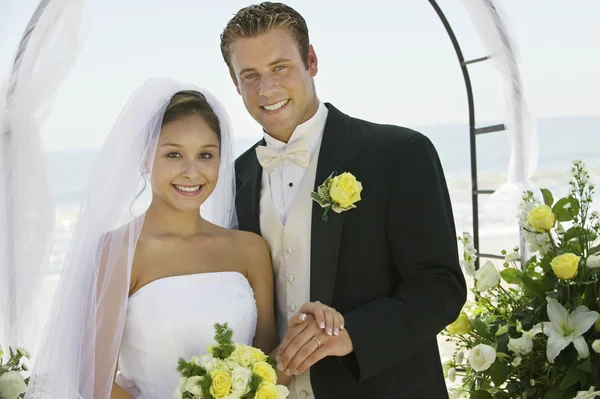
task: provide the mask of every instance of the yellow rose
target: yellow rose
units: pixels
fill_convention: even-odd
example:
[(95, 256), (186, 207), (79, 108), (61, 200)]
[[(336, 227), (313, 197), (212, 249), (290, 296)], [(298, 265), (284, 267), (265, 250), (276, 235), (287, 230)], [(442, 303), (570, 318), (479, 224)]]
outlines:
[(451, 324), (447, 328), (448, 332), (453, 335), (461, 335), (468, 334), (471, 330), (471, 323), (467, 315), (463, 312), (461, 312), (457, 319)]
[(210, 375), (212, 379), (212, 383), (210, 389), (210, 393), (216, 398), (222, 398), (226, 396), (230, 393), (231, 385), (232, 385), (231, 376), (229, 372), (221, 369), (217, 369), (210, 372)]
[(329, 192), (331, 199), (336, 202), (338, 206), (333, 206), (332, 208), (335, 212), (339, 213), (344, 210), (354, 207), (353, 204), (361, 199), (360, 194), (362, 190), (362, 184), (356, 180), (356, 178), (350, 173), (346, 172), (333, 178), (332, 177), (331, 186)]
[(555, 216), (552, 210), (549, 206), (545, 205), (541, 205), (532, 209), (528, 212), (527, 219), (530, 224), (535, 230), (539, 232), (543, 232), (551, 230), (554, 226), (555, 222)]
[(271, 383), (275, 384), (277, 380), (277, 376), (275, 371), (271, 365), (264, 361), (255, 363), (252, 367), (252, 372), (263, 378), (263, 381), (267, 381)]
[(569, 279), (573, 278), (577, 274), (580, 257), (575, 255), (571, 253), (565, 253), (567, 254), (559, 255), (552, 259), (551, 264), (552, 269), (556, 275), (560, 279)]
[(254, 361), (257, 362), (262, 362), (266, 361), (267, 357), (261, 350), (253, 347), (251, 347), (251, 351), (254, 357)]
[(267, 383), (262, 383), (259, 388), (255, 395), (254, 399), (285, 399), (285, 398), (289, 392), (284, 386)]

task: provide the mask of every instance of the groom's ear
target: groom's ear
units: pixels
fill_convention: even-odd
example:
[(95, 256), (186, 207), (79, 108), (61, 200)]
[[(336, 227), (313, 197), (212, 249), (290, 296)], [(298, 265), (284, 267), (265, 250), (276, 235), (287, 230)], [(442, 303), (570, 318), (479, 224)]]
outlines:
[(309, 44), (308, 53), (308, 68), (309, 74), (313, 77), (317, 75), (318, 71), (318, 59), (315, 51), (313, 46)]

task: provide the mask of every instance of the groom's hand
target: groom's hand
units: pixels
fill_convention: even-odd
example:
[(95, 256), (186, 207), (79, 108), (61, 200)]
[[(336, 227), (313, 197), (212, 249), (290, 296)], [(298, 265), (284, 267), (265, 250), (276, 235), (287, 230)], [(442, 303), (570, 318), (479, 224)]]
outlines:
[(300, 374), (325, 357), (330, 356), (345, 356), (353, 351), (353, 345), (347, 330), (341, 330), (338, 336), (332, 335), (328, 335), (318, 324), (314, 316), (309, 314), (302, 322), (297, 316), (290, 321), (288, 330), (279, 348), (277, 358), (279, 370), (284, 372), (288, 375), (296, 374)]

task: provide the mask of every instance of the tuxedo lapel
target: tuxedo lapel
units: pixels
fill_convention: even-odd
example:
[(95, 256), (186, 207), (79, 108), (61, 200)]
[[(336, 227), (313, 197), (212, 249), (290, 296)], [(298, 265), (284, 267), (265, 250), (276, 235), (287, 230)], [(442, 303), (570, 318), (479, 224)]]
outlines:
[[(328, 221), (322, 220), (323, 208), (313, 201), (311, 232), (311, 301), (320, 301), (326, 304), (331, 304), (338, 263), (342, 231), (345, 217), (343, 212), (339, 214), (330, 210)], [(333, 171), (336, 175), (344, 172), (343, 166), (354, 154), (350, 122), (350, 118), (339, 111), (330, 104), (326, 104), (329, 111), (323, 134), (316, 175), (314, 192)]]
[[(259, 211), (262, 169), (255, 152), (253, 151), (242, 171), (239, 173), (243, 182), (236, 194), (236, 206), (239, 225), (241, 230), (249, 231), (260, 235), (260, 218)], [(258, 144), (264, 145), (264, 140)]]

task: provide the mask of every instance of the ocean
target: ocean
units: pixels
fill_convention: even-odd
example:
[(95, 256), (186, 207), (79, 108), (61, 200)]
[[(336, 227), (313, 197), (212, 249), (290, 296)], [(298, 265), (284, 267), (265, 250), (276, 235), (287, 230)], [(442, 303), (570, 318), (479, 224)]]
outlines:
[[(581, 158), (588, 166), (594, 182), (598, 185), (600, 174), (600, 116), (581, 117), (539, 120), (537, 128), (540, 144), (540, 151), (537, 169), (532, 180), (535, 186), (550, 188), (556, 199), (567, 193), (571, 161)], [(82, 150), (78, 151), (51, 151), (47, 153), (47, 166), (52, 190), (56, 203), (56, 237), (51, 261), (53, 270), (60, 268), (75, 224), (86, 180), (98, 150)], [(472, 230), (472, 218), (469, 137), (467, 125), (437, 125), (426, 127), (410, 127), (421, 132), (430, 138), (438, 151), (444, 170), (450, 193), (458, 233)], [(506, 179), (510, 150), (507, 133), (500, 132), (477, 136), (477, 155), (480, 189), (497, 189)], [(515, 224), (499, 214), (484, 210), (486, 197), (481, 197), (480, 235), (490, 237), (512, 231), (517, 232)], [(235, 141), (235, 152), (240, 154), (257, 141), (257, 137), (238, 137)], [(600, 202), (596, 199), (593, 206), (598, 210)]]

